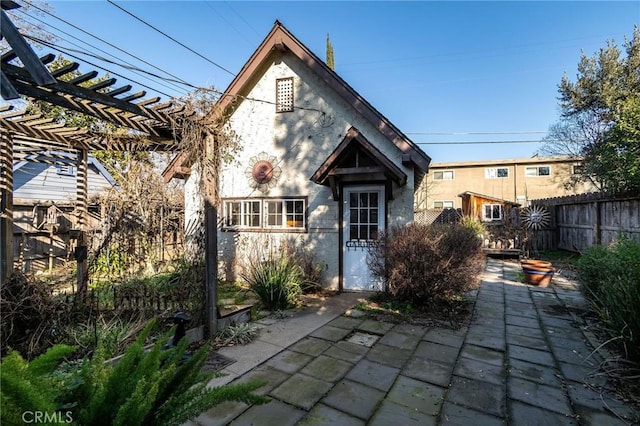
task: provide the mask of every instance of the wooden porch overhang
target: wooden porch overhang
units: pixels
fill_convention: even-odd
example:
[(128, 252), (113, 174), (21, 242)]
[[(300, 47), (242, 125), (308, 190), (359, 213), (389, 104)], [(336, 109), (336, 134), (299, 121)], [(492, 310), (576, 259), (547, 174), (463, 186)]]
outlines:
[[(318, 184), (331, 187), (334, 200), (341, 200), (340, 188), (341, 183), (386, 182), (395, 182), (399, 187), (407, 184), (407, 175), (395, 164), (391, 161), (378, 149), (367, 140), (355, 127), (351, 127), (343, 140), (314, 173), (311, 177), (312, 181)], [(370, 161), (370, 164), (361, 166), (357, 164), (353, 165), (349, 158), (358, 152), (364, 153)], [(386, 185), (390, 191), (390, 185)], [(392, 193), (388, 193), (391, 199)]]

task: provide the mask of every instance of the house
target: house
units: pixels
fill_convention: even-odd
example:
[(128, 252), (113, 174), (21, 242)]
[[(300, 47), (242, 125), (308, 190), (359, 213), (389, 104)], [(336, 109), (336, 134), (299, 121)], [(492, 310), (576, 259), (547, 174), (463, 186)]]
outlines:
[(467, 191), (523, 205), (527, 205), (530, 200), (597, 191), (595, 187), (588, 183), (581, 183), (574, 186), (570, 185), (571, 178), (580, 167), (580, 162), (573, 158), (565, 157), (536, 157), (502, 160), (432, 163), (427, 177), (418, 197), (420, 201), (417, 210), (456, 208), (462, 208), (462, 199), (457, 196)]
[[(237, 138), (241, 147), (232, 162), (224, 165), (219, 175), (220, 217), (218, 240), (220, 270), (232, 280), (242, 266), (248, 252), (268, 249), (289, 240), (311, 252), (324, 270), (324, 286), (331, 289), (350, 290), (374, 290), (382, 287), (371, 278), (367, 262), (367, 248), (385, 228), (414, 221), (414, 193), (420, 186), (428, 169), (431, 158), (351, 87), (281, 24), (277, 20), (272, 29), (220, 98), (217, 109), (228, 113), (226, 124)], [(165, 180), (175, 177), (186, 177), (185, 190), (186, 221), (195, 218), (199, 207), (194, 173), (190, 174), (177, 160), (165, 170)]]
[[(74, 213), (77, 193), (76, 160), (75, 155), (63, 152), (44, 151), (27, 155), (13, 165), (14, 213), (13, 227), (14, 237), (14, 260), (23, 271), (36, 271), (52, 267), (60, 261), (69, 258), (73, 242), (70, 234), (76, 223), (76, 218)], [(114, 179), (96, 158), (89, 155), (87, 177), (89, 199), (117, 187)], [(90, 204), (88, 229), (100, 229), (99, 210)]]

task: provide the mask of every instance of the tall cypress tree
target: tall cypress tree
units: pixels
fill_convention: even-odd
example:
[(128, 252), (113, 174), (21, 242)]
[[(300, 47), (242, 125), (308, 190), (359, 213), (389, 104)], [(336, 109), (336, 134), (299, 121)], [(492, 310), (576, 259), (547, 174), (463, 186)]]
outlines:
[(326, 64), (333, 70), (335, 70), (334, 57), (334, 53), (332, 44), (330, 39), (329, 34), (327, 34), (326, 49)]

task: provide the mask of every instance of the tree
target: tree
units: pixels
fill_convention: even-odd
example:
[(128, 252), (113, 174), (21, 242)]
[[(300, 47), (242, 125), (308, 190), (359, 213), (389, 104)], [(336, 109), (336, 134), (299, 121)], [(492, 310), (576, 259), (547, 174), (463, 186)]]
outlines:
[[(49, 42), (53, 42), (57, 40), (56, 36), (46, 30), (44, 24), (25, 19), (26, 14), (34, 15), (37, 19), (43, 17), (48, 13), (54, 13), (53, 7), (47, 1), (35, 1), (33, 2), (21, 2), (20, 7), (15, 9), (7, 10), (6, 12), (10, 19), (22, 34), (27, 34), (37, 39)], [(0, 49), (3, 53), (11, 48), (5, 38), (0, 38)], [(29, 41), (31, 45), (38, 49), (42, 47), (38, 42)]]
[(332, 44), (330, 39), (329, 34), (327, 34), (326, 51), (326, 62), (329, 67), (333, 70), (335, 70), (334, 57), (334, 53)]
[(626, 58), (613, 40), (607, 42), (607, 46), (590, 58), (583, 52), (579, 63), (577, 79), (573, 83), (565, 73), (559, 86), (560, 121), (551, 126), (543, 151), (549, 154), (568, 155), (583, 159), (583, 166), (572, 183), (589, 180), (602, 190), (617, 195), (640, 192), (640, 31), (635, 26), (632, 38), (624, 42)]

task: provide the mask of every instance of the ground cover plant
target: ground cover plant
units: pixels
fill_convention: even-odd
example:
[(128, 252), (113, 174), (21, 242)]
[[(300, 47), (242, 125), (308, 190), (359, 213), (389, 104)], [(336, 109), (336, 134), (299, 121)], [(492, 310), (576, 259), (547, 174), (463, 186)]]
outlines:
[(640, 362), (640, 243), (623, 236), (619, 241), (607, 247), (597, 245), (593, 246), (583, 253), (577, 264), (580, 277), (587, 290), (587, 294), (592, 303), (594, 309), (603, 322), (612, 343), (620, 349), (625, 358), (634, 362)]
[(70, 422), (80, 425), (178, 425), (221, 402), (229, 400), (241, 401), (251, 404), (268, 403), (268, 398), (251, 393), (265, 383), (256, 382), (213, 388), (206, 387), (213, 374), (203, 372), (202, 368), (208, 356), (209, 349), (206, 345), (188, 357), (186, 339), (182, 339), (177, 346), (169, 347), (165, 346), (174, 332), (167, 333), (146, 351), (144, 344), (154, 324), (150, 323), (117, 363), (106, 362), (103, 351), (98, 349), (93, 357), (59, 368), (63, 359), (74, 351), (73, 347), (62, 345), (53, 346), (49, 351), (30, 362), (26, 361), (16, 352), (10, 352), (2, 361), (0, 372), (2, 401), (1, 420), (3, 425), (14, 425), (23, 424), (23, 412), (47, 412), (50, 419), (61, 419), (61, 423)]
[(386, 291), (397, 300), (409, 302), (416, 306), (426, 306), (438, 301), (452, 301), (477, 285), (479, 276), (484, 267), (484, 256), (475, 227), (458, 224), (440, 224), (426, 225), (413, 223), (399, 227), (393, 227), (383, 234), (376, 246), (370, 250), (369, 265), (374, 276), (383, 279), (386, 284)]
[(393, 323), (405, 323), (426, 326), (448, 327), (456, 330), (469, 322), (473, 308), (473, 301), (462, 297), (457, 297), (447, 301), (443, 300), (435, 301), (427, 306), (415, 306), (410, 302), (398, 300), (388, 293), (377, 293), (362, 299), (354, 306), (354, 309), (364, 312), (368, 318), (378, 321)]

